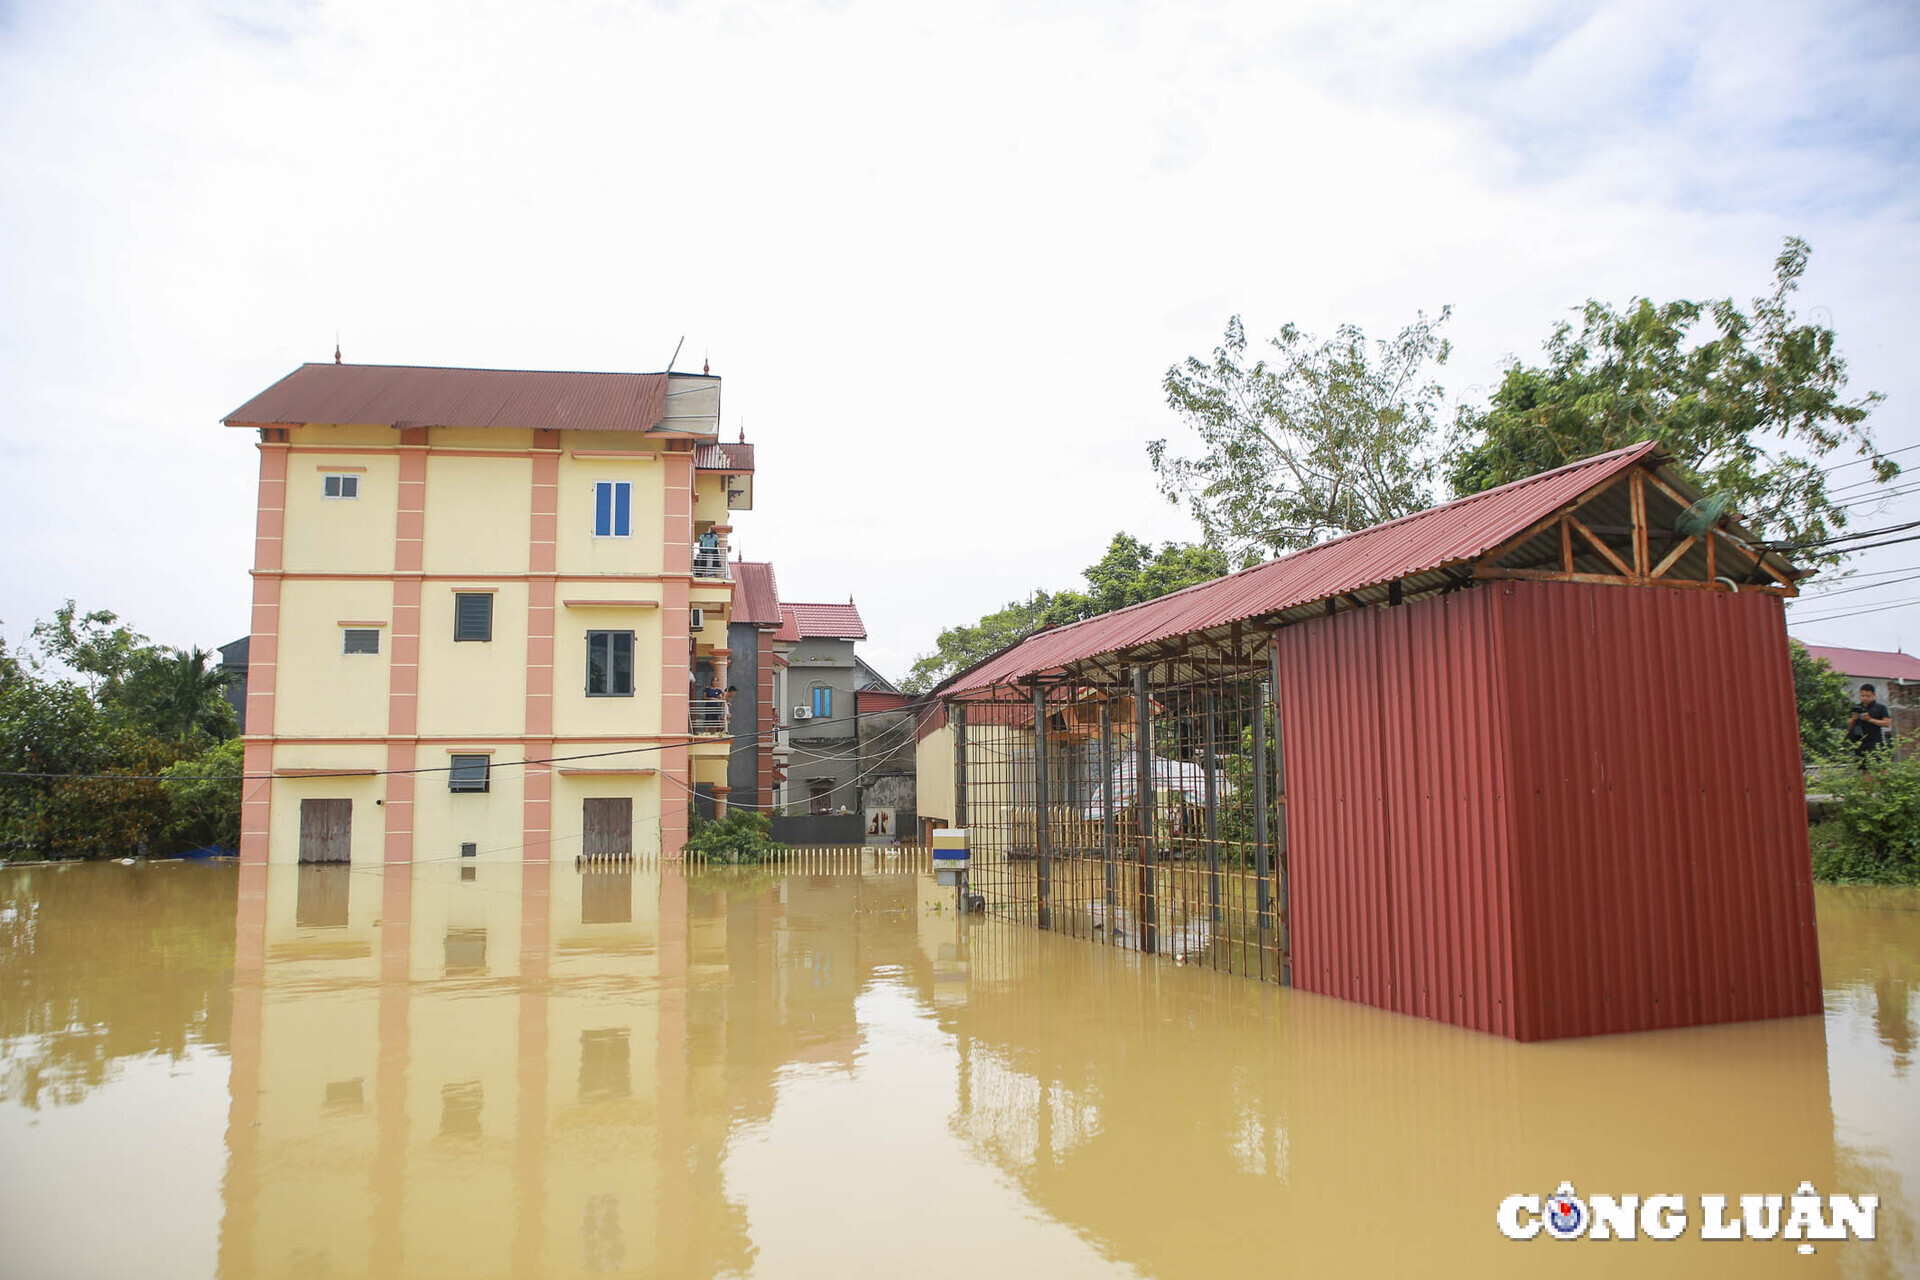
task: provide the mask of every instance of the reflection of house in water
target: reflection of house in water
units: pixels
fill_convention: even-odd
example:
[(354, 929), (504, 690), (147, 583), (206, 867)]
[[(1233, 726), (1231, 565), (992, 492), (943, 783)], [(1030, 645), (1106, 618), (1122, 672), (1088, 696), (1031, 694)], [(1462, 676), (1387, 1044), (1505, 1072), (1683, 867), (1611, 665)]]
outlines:
[(625, 868), (617, 871), (481, 863), (382, 868), (272, 866), (243, 868), (235, 965), (230, 1158), (221, 1246), (223, 1274), (386, 1274), (397, 1268), (451, 1274), (531, 1274), (728, 1272), (751, 1264), (745, 1212), (723, 1192), (721, 1161), (736, 1124), (771, 1114), (781, 1068), (808, 1062), (851, 1068), (860, 1045), (853, 1001), (879, 968), (915, 965), (914, 876), (788, 877)]

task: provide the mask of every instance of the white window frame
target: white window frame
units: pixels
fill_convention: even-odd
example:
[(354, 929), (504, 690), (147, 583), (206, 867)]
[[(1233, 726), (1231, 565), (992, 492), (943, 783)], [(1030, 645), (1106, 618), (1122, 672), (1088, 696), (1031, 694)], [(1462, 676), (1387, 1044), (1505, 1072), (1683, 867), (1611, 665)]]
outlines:
[[(359, 488), (360, 474), (356, 472), (322, 472), (322, 501), (357, 501), (360, 495)], [(327, 494), (328, 481), (339, 480), (341, 492), (337, 494)], [(346, 493), (350, 481), (353, 493)]]
[[(379, 656), (383, 647), (382, 627), (342, 627), (342, 648), (341, 653), (345, 656), (365, 657), (370, 656)], [(374, 637), (375, 647), (371, 652), (349, 650), (347, 637), (351, 634), (361, 632), (371, 633)]]

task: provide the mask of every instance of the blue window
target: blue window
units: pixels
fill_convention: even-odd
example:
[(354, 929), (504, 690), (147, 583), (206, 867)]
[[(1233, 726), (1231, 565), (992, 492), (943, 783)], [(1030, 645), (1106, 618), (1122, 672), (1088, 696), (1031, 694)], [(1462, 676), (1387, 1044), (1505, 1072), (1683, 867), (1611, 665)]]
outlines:
[(814, 686), (812, 690), (812, 713), (814, 718), (819, 719), (832, 718), (832, 688), (828, 686)]
[(595, 536), (628, 537), (631, 532), (631, 482), (598, 482), (595, 487)]

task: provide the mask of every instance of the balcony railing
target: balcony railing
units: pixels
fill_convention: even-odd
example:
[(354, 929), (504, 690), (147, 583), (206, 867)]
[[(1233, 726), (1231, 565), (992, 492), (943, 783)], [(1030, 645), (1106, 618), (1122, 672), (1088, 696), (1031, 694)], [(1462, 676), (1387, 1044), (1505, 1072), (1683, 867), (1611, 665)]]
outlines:
[(726, 701), (719, 699), (694, 699), (689, 702), (689, 728), (691, 733), (698, 735), (724, 735), (728, 732), (730, 707)]
[(694, 542), (692, 550), (693, 575), (697, 578), (730, 580), (727, 540), (724, 536), (716, 534)]

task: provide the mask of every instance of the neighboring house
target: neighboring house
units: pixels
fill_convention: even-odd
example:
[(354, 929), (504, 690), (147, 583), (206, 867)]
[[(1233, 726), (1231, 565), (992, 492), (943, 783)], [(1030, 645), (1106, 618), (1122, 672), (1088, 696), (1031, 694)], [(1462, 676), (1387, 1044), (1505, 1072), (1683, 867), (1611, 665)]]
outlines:
[(861, 685), (863, 665), (855, 654), (855, 644), (866, 637), (865, 627), (851, 598), (846, 604), (783, 603), (782, 612), (789, 625), (774, 638), (785, 659), (781, 705), (787, 709), (790, 745), (783, 805), (787, 814), (858, 813), (860, 771), (856, 693)]
[(1920, 730), (1920, 657), (1902, 653), (1813, 645), (1805, 646), (1811, 655), (1823, 659), (1848, 681), (1850, 698), (1856, 698), (1861, 684), (1874, 684), (1877, 698), (1890, 709), (1895, 738), (1903, 738)]
[(223, 689), (223, 694), (235, 712), (236, 720), (243, 728), (245, 724), (250, 638), (245, 636), (219, 647), (220, 659), (218, 670), (236, 677)]
[(856, 693), (860, 807), (866, 844), (919, 842), (916, 797), (916, 701), (876, 676), (880, 687), (862, 687)]
[(895, 694), (899, 694), (900, 690), (864, 660), (855, 656), (857, 691), (872, 691)]
[(733, 689), (730, 719), (733, 743), (728, 770), (726, 802), (764, 813), (771, 812), (778, 783), (776, 761), (783, 711), (776, 697), (777, 670), (774, 640), (782, 624), (776, 577), (771, 563), (735, 561), (731, 567), (735, 583), (735, 600), (728, 627), (729, 679)]
[(227, 416), (226, 425), (256, 431), (261, 473), (245, 742), (245, 786), (241, 860), (395, 862), (465, 857), (510, 861), (680, 852), (692, 788), (709, 785), (724, 808), (731, 750), (726, 703), (697, 695), (729, 683), (729, 616), (736, 596), (726, 549), (733, 511), (751, 504), (752, 453), (715, 444), (722, 384), (708, 375), (541, 372), (330, 364), (305, 364)]

